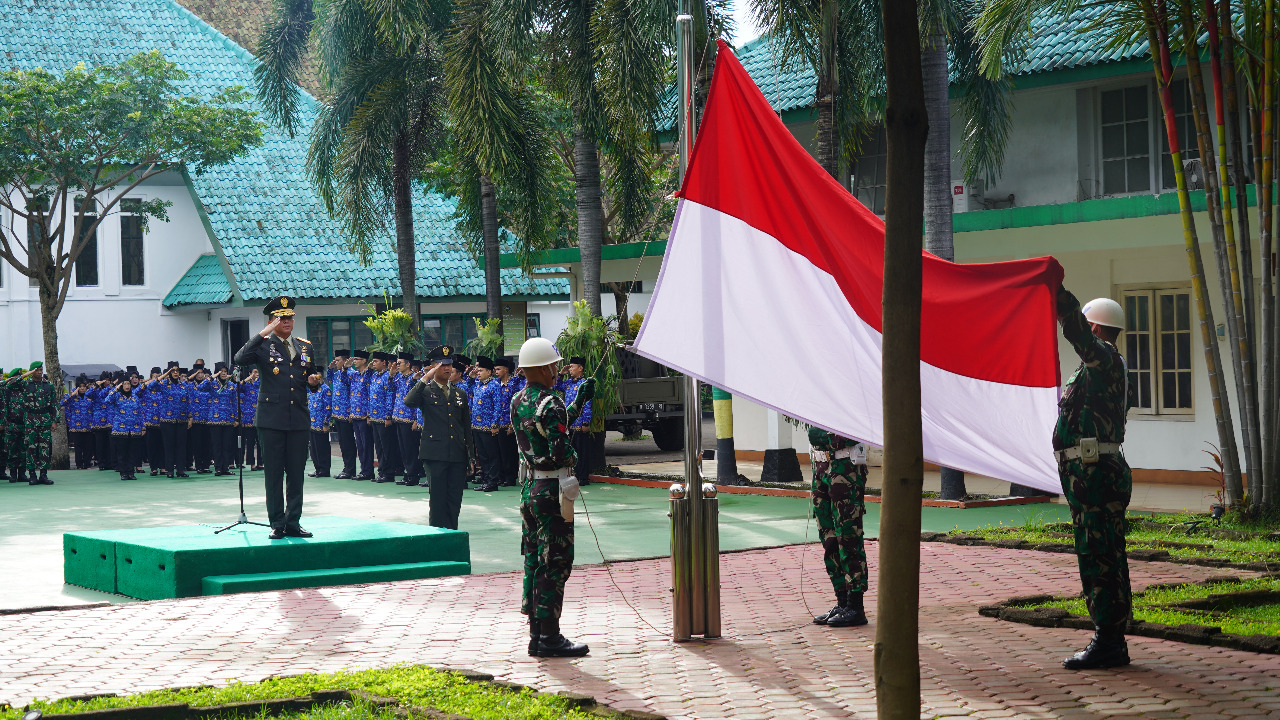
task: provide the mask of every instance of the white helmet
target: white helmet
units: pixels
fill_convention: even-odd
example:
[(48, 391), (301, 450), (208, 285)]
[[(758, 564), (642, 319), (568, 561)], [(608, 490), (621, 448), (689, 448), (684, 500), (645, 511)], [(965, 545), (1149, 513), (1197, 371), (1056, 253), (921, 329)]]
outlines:
[(1090, 301), (1083, 306), (1082, 311), (1088, 321), (1092, 323), (1123, 330), (1125, 329), (1125, 313), (1120, 304), (1109, 298), (1097, 298)]
[(563, 359), (553, 343), (549, 340), (540, 337), (527, 339), (520, 349), (518, 367), (522, 368), (543, 367)]

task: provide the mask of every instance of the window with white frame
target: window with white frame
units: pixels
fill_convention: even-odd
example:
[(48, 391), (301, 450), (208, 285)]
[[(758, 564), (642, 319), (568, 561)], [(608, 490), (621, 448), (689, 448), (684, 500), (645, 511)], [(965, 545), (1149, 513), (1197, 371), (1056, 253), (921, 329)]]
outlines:
[(1121, 337), (1121, 344), (1129, 372), (1129, 381), (1134, 388), (1136, 404), (1131, 412), (1153, 415), (1193, 415), (1191, 290), (1184, 287), (1133, 288), (1122, 290), (1121, 294), (1126, 315), (1126, 330)]
[[(28, 208), (27, 231), (27, 245), (28, 249), (38, 246), (42, 241), (42, 233), (52, 232), (52, 217), (48, 211), (48, 202), (44, 200), (33, 200)], [(33, 274), (28, 280), (28, 287), (38, 287), (39, 281)], [(28, 251), (27, 264), (29, 271), (31, 267), (30, 252)]]
[(1111, 195), (1147, 192), (1151, 190), (1151, 140), (1150, 85), (1141, 85), (1102, 91), (1099, 100), (1101, 127), (1101, 158), (1104, 195)]
[[(93, 224), (97, 219), (95, 201), (90, 208), (86, 208), (81, 223), (78, 228), (79, 240), (88, 239), (75, 263), (75, 284), (79, 287), (99, 286), (99, 263), (97, 229)], [(78, 214), (84, 198), (75, 198), (75, 210)], [(69, 221), (75, 229), (75, 216)]]
[(121, 286), (145, 286), (145, 270), (143, 236), (143, 218), (140, 212), (142, 200), (131, 198), (124, 198), (120, 203)]

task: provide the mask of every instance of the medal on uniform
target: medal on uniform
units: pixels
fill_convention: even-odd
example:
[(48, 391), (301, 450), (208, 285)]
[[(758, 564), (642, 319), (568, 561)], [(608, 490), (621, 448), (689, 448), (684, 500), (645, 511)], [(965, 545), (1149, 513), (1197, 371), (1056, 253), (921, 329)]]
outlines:
[(278, 375), (280, 371), (278, 366), (272, 368), (272, 370), (273, 374)]

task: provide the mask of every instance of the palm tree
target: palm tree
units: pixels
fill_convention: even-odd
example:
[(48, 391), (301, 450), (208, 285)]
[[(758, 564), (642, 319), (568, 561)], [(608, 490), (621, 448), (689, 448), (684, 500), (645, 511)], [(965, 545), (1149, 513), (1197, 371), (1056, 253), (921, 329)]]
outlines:
[(485, 264), (486, 306), (488, 318), (501, 320), (499, 185), (503, 188), (502, 214), (525, 248), (543, 247), (549, 233), (545, 208), (549, 191), (549, 154), (545, 124), (536, 111), (528, 85), (528, 71), (510, 54), (504, 55), (488, 38), (495, 36), (493, 0), (457, 0), (453, 20), (445, 42), (445, 83), (448, 89), (450, 121), (459, 155), (465, 159), (460, 180), (462, 187), (452, 191), (462, 198), (459, 208), (464, 228), (478, 231)]
[(350, 250), (367, 263), (374, 241), (386, 230), (386, 208), (391, 207), (401, 295), (417, 329), (421, 322), (417, 300), (412, 186), (439, 143), (442, 127), (442, 76), (439, 52), (440, 35), (450, 19), (447, 0), (392, 0), (374, 4), (353, 0), (276, 0), (274, 19), (264, 28), (257, 55), (263, 64), (255, 71), (257, 93), (270, 118), (293, 136), (303, 124), (302, 95), (298, 82), (304, 55), (314, 47), (324, 99), (313, 125), (307, 163), (309, 175), (328, 213), (344, 222)]
[(625, 227), (633, 227), (642, 222), (647, 213), (653, 180), (653, 166), (645, 158), (652, 141), (651, 127), (668, 70), (668, 53), (673, 33), (674, 3), (669, 0), (636, 3), (629, 0), (494, 0), (494, 41), (507, 54), (527, 60), (539, 55), (547, 61), (549, 88), (568, 103), (573, 113), (573, 152), (578, 244), (582, 260), (584, 296), (592, 313), (600, 316), (600, 261), (605, 229), (604, 187), (601, 166), (602, 151), (613, 171), (608, 180), (620, 222)]

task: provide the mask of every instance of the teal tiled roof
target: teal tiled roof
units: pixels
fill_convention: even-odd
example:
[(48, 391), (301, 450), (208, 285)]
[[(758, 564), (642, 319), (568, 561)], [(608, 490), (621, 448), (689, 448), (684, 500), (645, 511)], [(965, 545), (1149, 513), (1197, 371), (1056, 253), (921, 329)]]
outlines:
[[(1105, 34), (1092, 29), (1110, 9), (1106, 4), (1085, 4), (1063, 19), (1044, 13), (1033, 22), (1033, 29), (1018, 63), (1006, 70), (1016, 77), (1147, 57), (1148, 42), (1133, 43), (1115, 50), (1108, 50)], [(770, 36), (764, 35), (734, 50), (738, 58), (776, 112), (780, 113), (812, 106), (815, 100), (816, 76), (809, 64), (801, 58), (780, 55)], [(657, 124), (661, 130), (672, 130), (677, 116), (675, 87), (670, 87), (665, 95)]]
[(226, 276), (216, 256), (212, 254), (205, 254), (198, 258), (164, 299), (163, 305), (170, 308), (183, 305), (206, 304), (222, 304), (231, 300), (232, 292)]
[[(263, 144), (231, 163), (192, 177), (192, 184), (241, 297), (249, 304), (283, 293), (303, 298), (363, 298), (400, 293), (396, 261), (391, 234), (376, 242), (371, 264), (362, 267), (346, 249), (341, 225), (326, 215), (304, 172), (309, 138), (305, 130), (292, 139), (275, 127), (266, 128)], [(29, 0), (0, 4), (0, 68), (30, 68), (41, 66), (56, 72), (82, 61), (89, 65), (115, 62), (139, 52), (157, 49), (189, 75), (182, 88), (185, 92), (208, 96), (232, 84), (253, 88), (252, 72), (257, 62), (248, 52), (171, 0)], [(417, 295), (423, 299), (484, 295), (484, 276), (456, 231), (454, 202), (437, 194), (415, 192)], [(569, 287), (564, 279), (532, 280), (516, 269), (503, 271), (503, 295), (566, 295)], [(202, 258), (173, 291), (183, 297), (194, 289), (185, 285)], [(317, 108), (313, 102), (307, 107), (304, 128), (309, 126)]]

